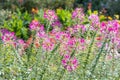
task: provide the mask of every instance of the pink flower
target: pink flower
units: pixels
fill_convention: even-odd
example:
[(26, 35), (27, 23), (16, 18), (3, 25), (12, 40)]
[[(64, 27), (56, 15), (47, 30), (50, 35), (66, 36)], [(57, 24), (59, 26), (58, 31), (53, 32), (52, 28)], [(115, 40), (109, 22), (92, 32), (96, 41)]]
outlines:
[(108, 31), (111, 32), (111, 31), (115, 33), (117, 33), (119, 28), (120, 28), (120, 26), (117, 20), (111, 20), (113, 21), (108, 21), (107, 28), (108, 26)]
[(117, 20), (111, 20), (113, 21), (109, 21), (105, 23), (106, 22), (102, 22), (100, 27), (100, 31), (106, 33), (113, 33), (117, 34), (120, 27), (120, 25)]
[(17, 45), (18, 46), (25, 47), (26, 45), (25, 41), (22, 39), (18, 39), (16, 43)]
[(62, 23), (61, 25), (60, 21), (57, 20), (57, 21), (52, 22), (51, 26), (52, 25), (53, 27), (57, 27), (55, 26), (60, 27), (61, 27)]
[(72, 19), (74, 19), (78, 20), (79, 18), (80, 22), (83, 22), (85, 17), (84, 12), (83, 14), (83, 9), (81, 8), (77, 8), (73, 11), (72, 15)]
[(45, 26), (41, 25), (38, 30), (36, 34), (37, 36), (38, 37), (44, 39), (42, 38), (47, 38), (49, 36), (45, 33), (44, 28), (44, 27)]
[(69, 71), (71, 71), (75, 70), (78, 66), (78, 60), (75, 58), (71, 58), (69, 54), (66, 54), (62, 60), (62, 64), (65, 69)]
[(44, 18), (52, 22), (57, 20), (58, 19), (57, 15), (56, 15), (54, 10), (46, 10), (44, 13)]
[(9, 42), (10, 40), (14, 40), (12, 41), (16, 40), (16, 37), (14, 32), (5, 32), (7, 33), (3, 33), (5, 34), (1, 36), (3, 37), (1, 37), (3, 42)]
[(10, 32), (6, 29), (0, 29), (0, 32), (3, 36), (5, 33), (9, 33)]
[(68, 27), (67, 30), (70, 34), (74, 34), (75, 32), (75, 31), (72, 27)]
[(90, 21), (91, 21), (92, 28), (95, 29), (100, 26), (100, 21), (98, 15), (93, 14), (89, 16)]
[(64, 57), (67, 61), (70, 59), (70, 55), (69, 54), (65, 54)]
[(65, 66), (67, 65), (67, 60), (65, 59), (62, 60), (62, 65)]
[(32, 21), (29, 25), (30, 30), (37, 30), (39, 28), (40, 24), (37, 20), (32, 20)]
[(11, 32), (5, 29), (3, 29), (0, 31), (1, 35), (1, 38), (4, 44), (9, 44), (13, 46), (14, 47), (16, 47), (16, 43), (15, 40), (16, 42), (16, 37), (14, 32)]
[(52, 51), (54, 48), (55, 43), (54, 45), (50, 40), (50, 38), (45, 38), (43, 41), (42, 46), (43, 50), (48, 51)]
[(107, 28), (107, 22), (101, 22), (100, 27), (100, 31), (103, 33), (105, 33), (105, 31)]

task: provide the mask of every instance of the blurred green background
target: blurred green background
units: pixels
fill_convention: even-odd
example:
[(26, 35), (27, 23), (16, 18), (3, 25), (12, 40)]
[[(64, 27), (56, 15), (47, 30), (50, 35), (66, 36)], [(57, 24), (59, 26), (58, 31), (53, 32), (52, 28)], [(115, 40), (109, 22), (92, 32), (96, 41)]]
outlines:
[(7, 9), (16, 10), (14, 9), (19, 8), (23, 11), (27, 11), (25, 10), (30, 11), (31, 11), (31, 9), (36, 7), (39, 8), (46, 8), (55, 9), (59, 8), (68, 9), (73, 9), (77, 7), (81, 7), (85, 8), (85, 12), (88, 8), (88, 6), (90, 7), (91, 5), (91, 10), (94, 10), (103, 11), (101, 10), (106, 9), (108, 14), (113, 15), (113, 14), (117, 14), (120, 15), (120, 8), (119, 10), (120, 4), (119, 6), (120, 0), (0, 0), (0, 9)]

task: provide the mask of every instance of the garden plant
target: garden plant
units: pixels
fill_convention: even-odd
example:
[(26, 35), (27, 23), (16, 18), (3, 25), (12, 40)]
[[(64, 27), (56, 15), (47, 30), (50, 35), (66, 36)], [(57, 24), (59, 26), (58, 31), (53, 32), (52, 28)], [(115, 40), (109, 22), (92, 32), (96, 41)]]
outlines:
[(18, 10), (17, 12), (11, 14), (10, 18), (7, 20), (3, 20), (3, 23), (1, 24), (0, 31), (0, 80), (120, 80), (120, 56), (119, 52), (120, 48), (120, 21), (116, 19), (111, 20), (103, 19), (97, 13), (85, 14), (83, 9), (81, 8), (77, 8), (75, 9), (70, 11), (61, 9), (54, 10), (46, 9), (45, 10), (39, 9), (41, 10), (34, 9), (32, 10), (32, 14), (27, 13), (29, 12), (22, 13)]

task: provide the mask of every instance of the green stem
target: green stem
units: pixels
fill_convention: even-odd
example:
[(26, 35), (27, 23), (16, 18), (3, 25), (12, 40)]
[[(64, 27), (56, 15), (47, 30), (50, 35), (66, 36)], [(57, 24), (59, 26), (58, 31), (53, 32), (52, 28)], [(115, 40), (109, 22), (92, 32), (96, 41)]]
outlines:
[(114, 43), (113, 42), (113, 47), (112, 60), (112, 75), (114, 75), (115, 65), (115, 49), (114, 51), (115, 47)]
[(104, 41), (102, 46), (99, 52), (93, 65), (91, 71), (91, 73), (90, 78), (94, 72), (95, 69), (99, 59), (101, 55), (106, 43), (106, 38), (105, 41)]
[(28, 65), (29, 67), (30, 56), (31, 58), (32, 49), (34, 45), (35, 38), (36, 36), (35, 37), (36, 33), (37, 32), (33, 32), (32, 44), (31, 42), (30, 46), (27, 51), (27, 58)]
[(86, 65), (87, 66), (90, 55), (93, 44), (95, 40), (95, 37), (97, 33), (97, 31), (96, 31), (93, 36), (92, 41), (88, 49), (88, 52), (86, 58), (84, 69), (86, 69)]
[[(64, 75), (66, 70), (64, 70), (66, 69), (62, 70), (61, 74), (62, 74), (59, 78), (58, 80), (61, 80)], [(76, 47), (72, 52), (71, 56), (70, 54), (71, 58), (74, 56), (76, 49)], [(57, 73), (59, 71), (60, 67), (57, 69)], [(62, 61), (63, 57), (63, 55), (61, 58)], [(59, 66), (61, 65), (60, 63)], [(77, 46), (77, 45), (76, 44), (76, 46)], [(56, 76), (56, 75), (55, 74), (55, 76)]]
[(12, 48), (14, 51), (20, 63), (23, 64), (21, 57), (18, 52), (18, 46), (17, 48), (17, 49), (16, 49), (12, 47)]
[[(54, 54), (57, 49), (60, 45), (60, 42), (57, 46), (56, 44), (56, 47), (52, 50), (50, 55), (44, 64), (47, 64), (46, 68), (45, 66), (41, 75), (41, 79), (43, 80), (44, 77), (43, 77), (49, 65), (51, 60), (54, 56)], [(46, 54), (46, 56), (47, 56), (47, 55)]]
[(66, 70), (64, 70), (66, 69), (62, 70), (61, 74), (62, 74), (59, 78), (58, 80), (62, 80), (62, 79), (64, 75)]
[(47, 33), (48, 33), (50, 28), (51, 22), (52, 21), (50, 21), (47, 28)]

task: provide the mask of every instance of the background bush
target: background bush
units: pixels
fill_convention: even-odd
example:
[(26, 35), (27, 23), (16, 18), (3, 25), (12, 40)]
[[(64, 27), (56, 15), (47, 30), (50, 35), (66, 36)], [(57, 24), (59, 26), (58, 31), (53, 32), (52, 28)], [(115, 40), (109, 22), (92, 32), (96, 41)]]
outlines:
[(6, 9), (10, 9), (15, 10), (16, 8), (20, 8), (24, 11), (26, 10), (31, 11), (32, 8), (36, 7), (41, 8), (45, 8), (56, 9), (61, 7), (61, 8), (65, 9), (65, 8), (69, 9), (77, 7), (81, 7), (82, 6), (86, 9), (87, 9), (88, 3), (91, 2), (92, 2), (92, 10), (97, 10), (101, 11), (103, 9), (101, 8), (106, 8), (108, 11), (110, 15), (116, 14), (120, 14), (119, 6), (120, 0), (1, 0), (0, 3), (1, 4), (0, 8)]

